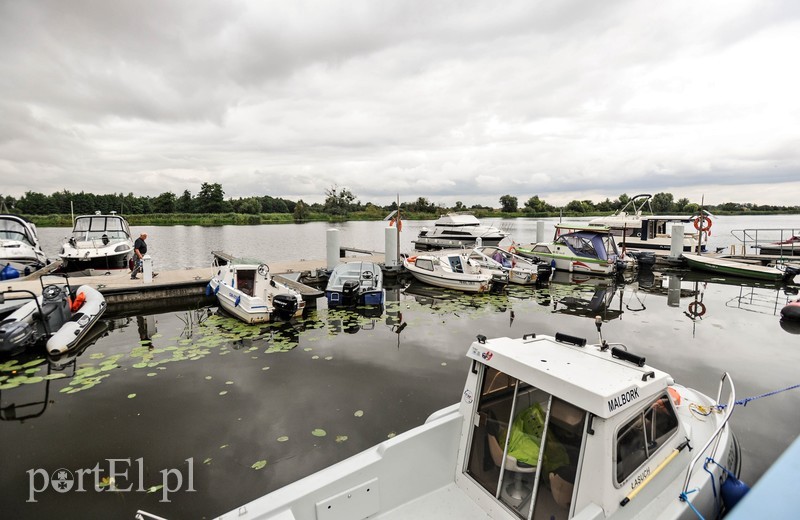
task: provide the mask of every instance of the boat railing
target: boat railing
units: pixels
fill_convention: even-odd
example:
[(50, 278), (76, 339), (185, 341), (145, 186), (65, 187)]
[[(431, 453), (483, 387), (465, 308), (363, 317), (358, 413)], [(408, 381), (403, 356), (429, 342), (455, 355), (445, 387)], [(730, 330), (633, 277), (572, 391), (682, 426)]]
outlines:
[[(783, 242), (788, 240), (795, 236), (800, 236), (800, 228), (751, 228), (749, 229), (740, 229), (731, 231), (731, 235), (738, 240), (742, 247), (742, 255), (746, 257), (748, 249), (759, 249), (760, 247), (778, 242)], [(787, 244), (783, 244), (779, 246), (772, 246), (771, 249), (778, 249), (779, 254), (785, 254), (790, 255), (796, 252), (800, 253), (800, 242), (793, 241)]]
[(704, 455), (706, 451), (713, 443), (715, 445), (709, 456), (713, 458), (716, 454), (718, 447), (721, 434), (723, 430), (726, 426), (733, 412), (736, 405), (735, 394), (735, 386), (728, 372), (724, 372), (722, 376), (719, 385), (716, 399), (715, 406), (719, 405), (722, 392), (726, 380), (730, 387), (730, 391), (727, 405), (725, 408), (725, 415), (713, 434), (702, 448), (698, 450), (687, 471), (682, 490), (682, 495), (685, 495), (688, 491), (689, 482), (696, 466), (698, 462)]

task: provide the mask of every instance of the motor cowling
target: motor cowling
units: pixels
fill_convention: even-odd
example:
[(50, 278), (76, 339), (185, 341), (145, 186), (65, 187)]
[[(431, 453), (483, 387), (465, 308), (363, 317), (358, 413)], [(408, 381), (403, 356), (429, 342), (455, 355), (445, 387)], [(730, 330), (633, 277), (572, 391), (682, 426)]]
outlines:
[(291, 317), (298, 310), (298, 303), (296, 297), (291, 294), (279, 294), (274, 296), (272, 302), (276, 313), (284, 317)]
[(545, 282), (549, 280), (552, 274), (553, 269), (549, 264), (543, 263), (539, 263), (541, 264), (537, 264), (537, 282)]
[(355, 305), (357, 302), (360, 286), (360, 282), (355, 280), (349, 280), (345, 281), (342, 287), (342, 303), (345, 305)]
[(35, 329), (31, 324), (23, 321), (9, 320), (0, 321), (0, 354), (14, 354), (22, 350), (35, 343)]

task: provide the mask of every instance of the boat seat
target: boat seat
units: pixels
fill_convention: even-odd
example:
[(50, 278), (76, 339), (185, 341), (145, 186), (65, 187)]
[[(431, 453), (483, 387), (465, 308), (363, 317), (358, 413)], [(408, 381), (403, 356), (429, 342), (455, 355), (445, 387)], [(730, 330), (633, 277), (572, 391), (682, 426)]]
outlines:
[[(505, 470), (510, 471), (514, 473), (514, 481), (504, 486), (501, 495), (506, 502), (516, 507), (524, 502), (532, 495), (533, 489), (533, 482), (531, 481), (528, 488), (523, 478), (524, 474), (532, 474), (536, 472), (537, 467), (519, 461), (514, 457), (510, 455), (506, 455), (505, 462)], [(503, 455), (503, 449), (494, 435), (488, 434), (488, 440), (490, 455), (493, 461), (498, 467), (502, 467)]]

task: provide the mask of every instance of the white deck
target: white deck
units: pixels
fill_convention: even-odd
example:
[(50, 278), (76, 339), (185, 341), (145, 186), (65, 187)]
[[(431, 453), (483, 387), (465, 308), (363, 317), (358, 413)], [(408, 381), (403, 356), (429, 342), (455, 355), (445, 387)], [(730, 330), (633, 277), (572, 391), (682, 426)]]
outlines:
[(483, 520), (492, 518), (476, 506), (475, 502), (471, 499), (454, 483), (450, 484), (410, 502), (400, 506), (393, 510), (374, 517), (383, 520), (407, 520), (411, 519), (420, 520), (439, 520), (443, 518), (457, 518), (463, 520)]

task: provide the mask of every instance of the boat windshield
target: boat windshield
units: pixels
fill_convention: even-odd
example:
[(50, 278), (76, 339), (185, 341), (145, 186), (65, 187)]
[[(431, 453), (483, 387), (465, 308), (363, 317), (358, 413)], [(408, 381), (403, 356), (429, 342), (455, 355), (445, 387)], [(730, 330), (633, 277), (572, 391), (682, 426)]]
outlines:
[(544, 391), (492, 368), (484, 366), (480, 397), (477, 406), (477, 419), (473, 429), (466, 473), (489, 493), (525, 519), (567, 519), (571, 513), (580, 453), (586, 425), (586, 412), (551, 395)]
[(88, 216), (86, 217), (78, 217), (75, 222), (72, 235), (76, 240), (85, 240), (90, 241), (96, 239), (121, 240), (128, 239), (130, 235), (128, 227), (126, 223), (122, 218), (115, 216)]
[(31, 245), (34, 245), (33, 241), (24, 225), (20, 221), (4, 218), (0, 220), (0, 239), (12, 240), (25, 242)]

